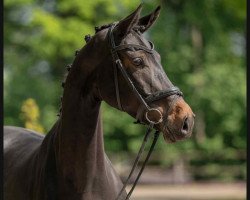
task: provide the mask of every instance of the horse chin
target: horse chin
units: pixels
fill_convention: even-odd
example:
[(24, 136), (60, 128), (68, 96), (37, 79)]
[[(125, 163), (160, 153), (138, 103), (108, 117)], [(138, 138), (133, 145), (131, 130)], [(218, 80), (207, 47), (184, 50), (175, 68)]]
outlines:
[(177, 142), (177, 139), (172, 132), (169, 132), (171, 131), (167, 128), (166, 124), (162, 123), (158, 124), (154, 127), (154, 128), (159, 131), (162, 132), (163, 136), (164, 139), (166, 143), (173, 143)]
[(166, 143), (173, 143), (177, 142), (177, 140), (174, 135), (168, 132), (169, 131), (164, 131), (163, 134), (164, 139)]
[(166, 130), (163, 132), (163, 136), (166, 143), (176, 143), (176, 142), (188, 139), (190, 136), (191, 135), (183, 135), (172, 133)]

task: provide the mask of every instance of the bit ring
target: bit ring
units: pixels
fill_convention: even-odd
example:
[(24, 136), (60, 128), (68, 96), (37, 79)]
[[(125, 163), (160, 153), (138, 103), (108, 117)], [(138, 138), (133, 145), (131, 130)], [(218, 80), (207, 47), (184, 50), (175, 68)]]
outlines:
[[(163, 116), (161, 112), (160, 113), (159, 109), (155, 108), (150, 108), (145, 114), (146, 119), (149, 123), (154, 124), (158, 124), (162, 122), (163, 120)], [(148, 113), (150, 112), (153, 111), (154, 113), (154, 111), (158, 112), (159, 116), (160, 116), (158, 121), (156, 121), (149, 119)]]

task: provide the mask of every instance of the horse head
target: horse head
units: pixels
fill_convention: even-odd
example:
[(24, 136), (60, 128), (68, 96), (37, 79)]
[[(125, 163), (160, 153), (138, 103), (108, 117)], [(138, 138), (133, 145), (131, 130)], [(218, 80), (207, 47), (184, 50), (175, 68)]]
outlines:
[(145, 39), (143, 33), (149, 29), (154, 23), (158, 17), (160, 12), (160, 7), (157, 7), (153, 12), (146, 16), (140, 18), (141, 4), (134, 12), (125, 18), (118, 22), (103, 26), (97, 30), (97, 32), (89, 41), (93, 47), (99, 47), (97, 51), (100, 55), (99, 56), (98, 66), (94, 73), (98, 73), (96, 85), (96, 96), (110, 105), (129, 114), (141, 123), (148, 124), (153, 123), (154, 128), (162, 132), (166, 142), (174, 142), (191, 136), (194, 124), (194, 114), (188, 104), (184, 101), (182, 93), (178, 88), (173, 85), (162, 68), (160, 54), (153, 48), (153, 43)]

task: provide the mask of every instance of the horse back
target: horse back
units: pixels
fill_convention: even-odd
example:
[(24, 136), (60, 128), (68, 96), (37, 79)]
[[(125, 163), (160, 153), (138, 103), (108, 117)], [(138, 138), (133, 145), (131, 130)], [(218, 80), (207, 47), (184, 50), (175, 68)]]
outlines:
[(44, 136), (40, 134), (30, 130), (22, 128), (10, 126), (5, 126), (4, 129), (4, 192), (5, 190), (4, 197), (5, 200), (10, 200), (14, 199), (21, 200), (26, 199), (27, 197), (24, 191), (28, 192), (27, 179), (31, 178), (32, 174), (32, 169), (31, 171), (32, 166), (33, 158), (38, 148), (41, 144), (44, 138)]
[(31, 130), (26, 129), (18, 127), (9, 126), (5, 126), (4, 129), (4, 161), (11, 160), (9, 159), (14, 159), (15, 163), (16, 163), (20, 160), (25, 160), (25, 158), (29, 156), (42, 142), (44, 138), (44, 136)]

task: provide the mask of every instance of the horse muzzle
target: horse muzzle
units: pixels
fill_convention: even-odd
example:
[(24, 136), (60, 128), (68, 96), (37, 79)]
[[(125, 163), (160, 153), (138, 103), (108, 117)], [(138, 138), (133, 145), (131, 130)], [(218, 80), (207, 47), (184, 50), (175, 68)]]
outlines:
[(139, 118), (139, 121), (144, 123), (147, 124), (153, 124), (155, 129), (158, 130), (163, 133), (164, 140), (168, 143), (173, 143), (177, 141), (189, 138), (192, 134), (194, 123), (194, 118), (195, 116), (188, 104), (181, 98), (179, 98), (175, 103), (170, 110), (166, 111), (166, 109), (164, 109), (164, 106), (160, 106), (149, 109), (151, 110), (139, 109), (140, 113), (138, 114), (137, 119)]
[(164, 138), (166, 142), (170, 142), (171, 143), (188, 138), (192, 135), (192, 133), (194, 125), (194, 118), (195, 116), (188, 104), (187, 104), (182, 98), (177, 100), (177, 101), (166, 117), (166, 118), (161, 125), (160, 129), (163, 133)]

